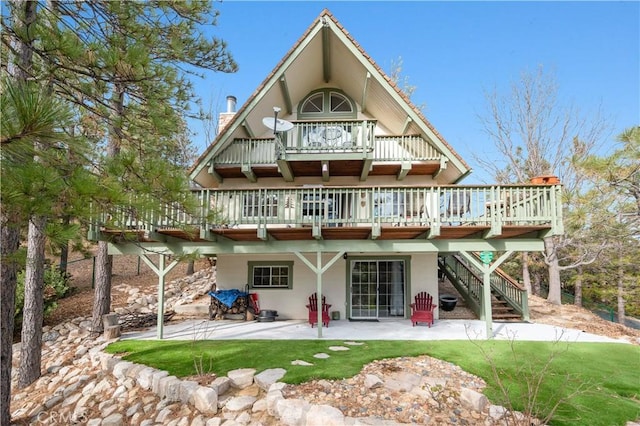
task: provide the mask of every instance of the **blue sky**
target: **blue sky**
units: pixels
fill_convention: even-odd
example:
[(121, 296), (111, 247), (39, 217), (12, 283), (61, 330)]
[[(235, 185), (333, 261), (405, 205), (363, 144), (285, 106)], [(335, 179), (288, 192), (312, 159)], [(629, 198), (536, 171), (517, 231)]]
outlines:
[[(212, 33), (225, 40), (241, 70), (233, 74), (211, 73), (203, 80), (194, 81), (198, 95), (217, 112), (225, 110), (226, 95), (236, 95), (239, 109), (324, 8), (328, 9), (383, 70), (390, 72), (392, 62), (402, 57), (403, 73), (417, 89), (411, 100), (417, 105), (425, 105), (424, 115), (475, 171), (464, 183), (483, 183), (491, 181), (469, 155), (482, 146), (486, 153), (494, 146), (484, 133), (478, 115), (485, 115), (487, 104), (484, 92), (494, 90), (505, 94), (523, 71), (534, 71), (539, 65), (555, 76), (562, 102), (576, 106), (585, 115), (594, 114), (599, 107), (612, 126), (612, 134), (604, 142), (612, 145), (616, 135), (626, 128), (640, 124), (640, 2), (393, 2), (389, 1), (297, 2), (254, 2), (225, 0), (213, 4), (220, 14)], [(207, 146), (202, 126), (192, 122), (192, 128), (197, 134), (193, 139), (200, 154)]]

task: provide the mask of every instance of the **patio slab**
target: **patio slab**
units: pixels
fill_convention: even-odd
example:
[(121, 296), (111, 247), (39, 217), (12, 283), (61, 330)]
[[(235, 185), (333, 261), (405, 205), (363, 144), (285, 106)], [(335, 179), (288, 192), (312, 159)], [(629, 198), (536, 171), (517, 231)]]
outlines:
[[(327, 340), (473, 340), (486, 338), (486, 322), (478, 320), (438, 320), (429, 328), (425, 325), (412, 326), (411, 321), (407, 320), (381, 320), (377, 322), (359, 322), (344, 320), (331, 321), (330, 326), (322, 328), (322, 339)], [(257, 339), (277, 340), (318, 339), (318, 328), (311, 328), (307, 320), (281, 320), (270, 322), (193, 319), (164, 325), (164, 339), (181, 340)], [(604, 342), (625, 343), (629, 342), (588, 333), (578, 330), (543, 324), (527, 323), (493, 322), (494, 339), (502, 340), (557, 341), (580, 342)], [(121, 339), (140, 339), (147, 340), (156, 339), (156, 327), (147, 330), (123, 333)]]

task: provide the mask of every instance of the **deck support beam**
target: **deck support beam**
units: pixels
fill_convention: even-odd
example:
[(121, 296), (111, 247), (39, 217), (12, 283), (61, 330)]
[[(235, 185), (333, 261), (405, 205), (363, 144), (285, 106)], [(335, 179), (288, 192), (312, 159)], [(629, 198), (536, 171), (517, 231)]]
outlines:
[(302, 253), (297, 251), (293, 253), (311, 270), (316, 273), (316, 291), (319, 305), (317, 323), (318, 338), (322, 338), (322, 330), (323, 326), (322, 319), (322, 275), (338, 260), (343, 257), (346, 251), (340, 251), (336, 254), (323, 266), (322, 263), (322, 251), (316, 251), (316, 264), (311, 263)]
[(412, 118), (408, 116), (405, 121), (401, 134), (403, 135), (406, 134), (407, 131), (409, 127), (409, 125), (413, 122)]
[(364, 158), (361, 174), (360, 179), (360, 181), (366, 181), (370, 171), (371, 171), (372, 167), (372, 162), (373, 162), (372, 158), (368, 155), (368, 156)]
[(247, 120), (242, 121), (242, 125), (246, 132), (249, 138), (255, 138), (255, 134), (251, 128)]
[(212, 176), (213, 176), (215, 180), (219, 183), (221, 183), (224, 181), (223, 180), (222, 176), (218, 174), (215, 170), (213, 161), (212, 160), (209, 164), (208, 169), (208, 173)]
[(403, 161), (401, 167), (400, 171), (398, 173), (396, 178), (398, 181), (402, 181), (407, 175), (411, 169), (412, 168), (411, 161)]
[(483, 283), (482, 312), (481, 319), (484, 319), (486, 323), (486, 339), (491, 339), (494, 337), (493, 330), (493, 323), (491, 301), (491, 284), (490, 279), (491, 273), (501, 265), (514, 252), (510, 250), (504, 253), (492, 263), (487, 263), (487, 264), (479, 262), (475, 255), (466, 251), (460, 251), (460, 254), (470, 263), (483, 273)]
[(157, 339), (162, 341), (163, 337), (164, 311), (164, 300), (165, 278), (168, 273), (179, 263), (178, 260), (174, 260), (166, 266), (166, 255), (160, 253), (157, 267), (150, 258), (145, 254), (139, 256), (152, 270), (158, 277), (158, 297), (157, 320)]
[(257, 182), (257, 178), (253, 170), (252, 169), (250, 164), (243, 164), (242, 167), (242, 172), (250, 182), (254, 183)]
[(439, 224), (432, 224), (429, 229), (429, 230), (426, 234), (426, 238), (429, 239), (433, 239), (439, 236), (440, 236), (441, 228)]
[(379, 223), (374, 223), (373, 225), (372, 223), (371, 235), (371, 239), (374, 240), (378, 239), (380, 237), (381, 233), (381, 227)]
[(413, 253), (437, 253), (441, 252), (486, 251), (502, 252), (507, 251), (544, 251), (544, 242), (536, 238), (484, 240), (480, 239), (448, 240), (439, 239), (385, 240), (373, 241), (369, 239), (355, 240), (304, 240), (296, 241), (292, 240), (282, 241), (271, 239), (265, 242), (237, 241), (232, 240), (216, 234), (217, 242), (194, 242), (172, 243), (146, 242), (109, 242), (109, 254), (115, 255), (126, 254), (160, 254), (183, 255), (197, 252), (201, 255), (238, 254), (265, 254), (281, 252), (310, 251), (321, 250), (325, 252), (336, 252), (342, 250), (347, 252), (376, 253), (380, 252)]
[(432, 178), (435, 179), (447, 168), (448, 159), (446, 156), (442, 155), (440, 158), (440, 166), (438, 170), (434, 173), (432, 174)]
[(293, 172), (289, 163), (286, 159), (278, 159), (277, 162), (278, 170), (279, 172), (282, 176), (285, 181), (289, 182), (293, 182), (294, 180)]
[(330, 178), (329, 161), (325, 160), (322, 160), (321, 163), (322, 181), (324, 182), (328, 182)]

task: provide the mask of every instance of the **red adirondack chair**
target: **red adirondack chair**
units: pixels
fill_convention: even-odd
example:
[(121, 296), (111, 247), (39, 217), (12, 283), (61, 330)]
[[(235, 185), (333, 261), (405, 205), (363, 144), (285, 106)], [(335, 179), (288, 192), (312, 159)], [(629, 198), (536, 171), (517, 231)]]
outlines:
[[(308, 309), (309, 318), (309, 322), (312, 327), (318, 322), (318, 306), (317, 293), (313, 293), (309, 298), (309, 302), (306, 306)], [(329, 308), (333, 305), (329, 304), (326, 304), (326, 300), (325, 296), (322, 296), (322, 320), (323, 326), (328, 327), (330, 319), (329, 314)]]
[(415, 295), (415, 303), (411, 304), (412, 313), (411, 315), (411, 319), (413, 326), (420, 322), (425, 322), (430, 327), (434, 322), (434, 310), (438, 307), (433, 302), (432, 296), (426, 292), (421, 292)]

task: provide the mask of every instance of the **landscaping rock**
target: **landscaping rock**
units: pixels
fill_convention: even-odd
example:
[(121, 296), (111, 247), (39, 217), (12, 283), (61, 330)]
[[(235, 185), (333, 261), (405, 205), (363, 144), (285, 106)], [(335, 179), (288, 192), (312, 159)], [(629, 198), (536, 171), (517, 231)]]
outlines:
[(225, 409), (232, 411), (241, 411), (246, 410), (252, 407), (257, 398), (252, 396), (240, 396), (229, 399), (225, 405)]
[(476, 411), (483, 411), (488, 404), (488, 400), (486, 396), (474, 390), (466, 388), (462, 388), (460, 394), (460, 398), (463, 406)]
[(258, 386), (265, 391), (269, 390), (270, 386), (282, 378), (286, 374), (286, 370), (281, 368), (276, 368), (274, 369), (267, 369), (256, 375), (255, 375), (253, 379)]
[(237, 388), (242, 389), (252, 385), (253, 384), (254, 376), (256, 370), (251, 368), (243, 368), (229, 371), (227, 375), (231, 382), (231, 386)]
[(218, 396), (215, 390), (209, 387), (199, 386), (196, 390), (193, 395), (194, 399), (194, 404), (197, 409), (204, 414), (209, 415), (213, 415), (217, 413), (218, 407)]

